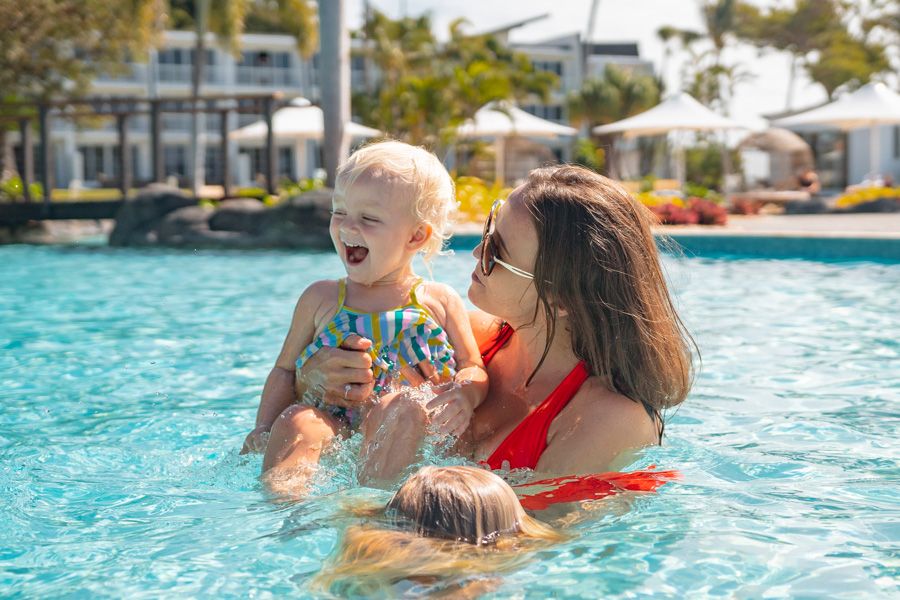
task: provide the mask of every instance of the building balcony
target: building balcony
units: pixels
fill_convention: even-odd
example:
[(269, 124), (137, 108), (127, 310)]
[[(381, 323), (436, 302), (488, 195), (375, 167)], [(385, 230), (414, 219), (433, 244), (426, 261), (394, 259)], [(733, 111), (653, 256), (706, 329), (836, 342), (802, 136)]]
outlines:
[(252, 66), (239, 65), (236, 67), (237, 73), (236, 81), (238, 85), (242, 85), (268, 87), (300, 87), (301, 83), (298, 74), (290, 68), (276, 67)]

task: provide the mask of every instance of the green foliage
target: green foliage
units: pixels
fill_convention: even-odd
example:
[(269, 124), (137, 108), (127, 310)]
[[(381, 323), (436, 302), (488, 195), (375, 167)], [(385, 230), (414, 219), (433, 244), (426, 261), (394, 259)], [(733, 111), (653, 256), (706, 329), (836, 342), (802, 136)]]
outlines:
[(127, 14), (127, 2), (103, 0), (0, 0), (0, 14), (2, 18), (0, 52), (0, 93), (4, 98), (37, 99), (78, 94), (84, 92), (98, 71), (121, 71), (125, 54), (137, 47), (136, 38)]
[(535, 71), (527, 57), (511, 50), (491, 35), (467, 35), (462, 32), (463, 19), (450, 24), (449, 39), (440, 44), (432, 31), (430, 18), (426, 16), (393, 20), (378, 11), (372, 11), (364, 24), (361, 34), (366, 40), (363, 53), (379, 72), (379, 79), (368, 77), (368, 88), (352, 97), (353, 111), (367, 124), (389, 132), (398, 139), (439, 149), (455, 140), (455, 129), (489, 101), (509, 99), (519, 100), (532, 96), (546, 98), (558, 79), (553, 74)]
[(585, 123), (592, 128), (596, 126), (620, 120), (644, 111), (658, 104), (660, 97), (660, 89), (656, 79), (650, 76), (632, 72), (610, 65), (607, 66), (601, 79), (591, 79), (584, 82), (582, 89), (570, 94), (568, 100), (570, 119), (577, 124)]
[(895, 2), (875, 2), (878, 6), (868, 7), (865, 14), (855, 14), (856, 5), (835, 0), (797, 0), (792, 7), (779, 6), (762, 13), (758, 11), (738, 30), (741, 38), (763, 48), (771, 48), (792, 53), (797, 65), (806, 70), (810, 77), (824, 87), (830, 99), (840, 86), (857, 87), (867, 82), (875, 75), (890, 69), (889, 57), (884, 44), (869, 36), (873, 32), (887, 33), (885, 39), (899, 40), (896, 27), (900, 21), (900, 6)]
[(578, 139), (575, 144), (573, 162), (599, 173), (602, 172), (605, 165), (605, 153), (603, 149), (598, 147), (589, 139)]
[(494, 201), (499, 198), (506, 198), (511, 193), (512, 188), (505, 187), (497, 181), (490, 185), (478, 177), (463, 176), (455, 178), (455, 186), (460, 220), (474, 222), (482, 222), (487, 216)]
[[(20, 201), (24, 200), (24, 187), (21, 178), (17, 176), (12, 176), (0, 182), (0, 202), (5, 202)], [(43, 196), (43, 187), (38, 183), (33, 183), (29, 185), (29, 190), (32, 200), (41, 200)]]
[[(686, 180), (694, 183), (686, 185), (685, 190), (689, 196), (696, 196), (714, 200), (716, 197), (710, 197), (710, 189), (721, 190), (723, 182), (722, 145), (710, 143), (686, 149), (685, 153), (686, 167)], [(731, 160), (733, 172), (738, 172), (742, 169), (739, 151), (731, 151)]]
[(279, 195), (283, 197), (295, 196), (313, 190), (324, 188), (324, 180), (315, 178), (303, 178), (296, 181), (288, 179), (283, 180), (279, 186)]

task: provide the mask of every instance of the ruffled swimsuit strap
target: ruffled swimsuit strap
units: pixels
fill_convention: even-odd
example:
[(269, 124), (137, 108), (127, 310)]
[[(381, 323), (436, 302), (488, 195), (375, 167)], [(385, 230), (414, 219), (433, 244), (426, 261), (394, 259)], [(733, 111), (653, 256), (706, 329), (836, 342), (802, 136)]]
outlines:
[(424, 282), (423, 278), (418, 277), (411, 287), (409, 293), (409, 306), (413, 306), (418, 308), (428, 313), (427, 309), (420, 303), (417, 297), (416, 292), (417, 288)]
[(346, 278), (341, 278), (338, 282), (338, 304), (337, 308), (336, 313), (341, 311), (344, 307), (346, 299)]

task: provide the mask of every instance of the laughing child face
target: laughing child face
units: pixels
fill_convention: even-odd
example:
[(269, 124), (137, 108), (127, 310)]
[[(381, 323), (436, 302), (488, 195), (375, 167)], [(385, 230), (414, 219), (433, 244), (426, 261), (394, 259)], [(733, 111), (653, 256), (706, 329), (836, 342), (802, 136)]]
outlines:
[(342, 195), (334, 197), (330, 227), (330, 234), (335, 248), (344, 265), (350, 280), (368, 286), (397, 281), (412, 274), (411, 262), (415, 254), (431, 235), (431, 227), (417, 218), (414, 212), (414, 198), (406, 185), (376, 171), (361, 174)]

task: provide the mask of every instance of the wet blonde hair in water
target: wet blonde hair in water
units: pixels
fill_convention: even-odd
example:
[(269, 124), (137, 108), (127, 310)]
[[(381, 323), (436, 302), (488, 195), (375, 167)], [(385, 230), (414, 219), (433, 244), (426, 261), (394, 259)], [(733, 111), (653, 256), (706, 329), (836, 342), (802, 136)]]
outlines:
[(431, 226), (433, 233), (422, 249), (426, 261), (430, 261), (441, 251), (445, 242), (452, 234), (451, 218), (456, 208), (454, 183), (446, 169), (435, 155), (423, 148), (396, 141), (384, 141), (365, 146), (353, 153), (337, 171), (334, 193), (334, 198), (343, 198), (358, 180), (374, 181), (382, 185), (395, 201), (407, 202), (414, 216), (421, 221)]
[(347, 529), (334, 556), (313, 583), (319, 590), (326, 590), (339, 583), (342, 593), (372, 594), (404, 579), (419, 578), (444, 578), (510, 570), (527, 560), (527, 552), (550, 542), (562, 541), (567, 537), (525, 514), (514, 492), (506, 482), (490, 471), (468, 466), (447, 467), (424, 467), (408, 478), (385, 507), (369, 512), (370, 516), (383, 515), (393, 527), (370, 525), (354, 526)]

